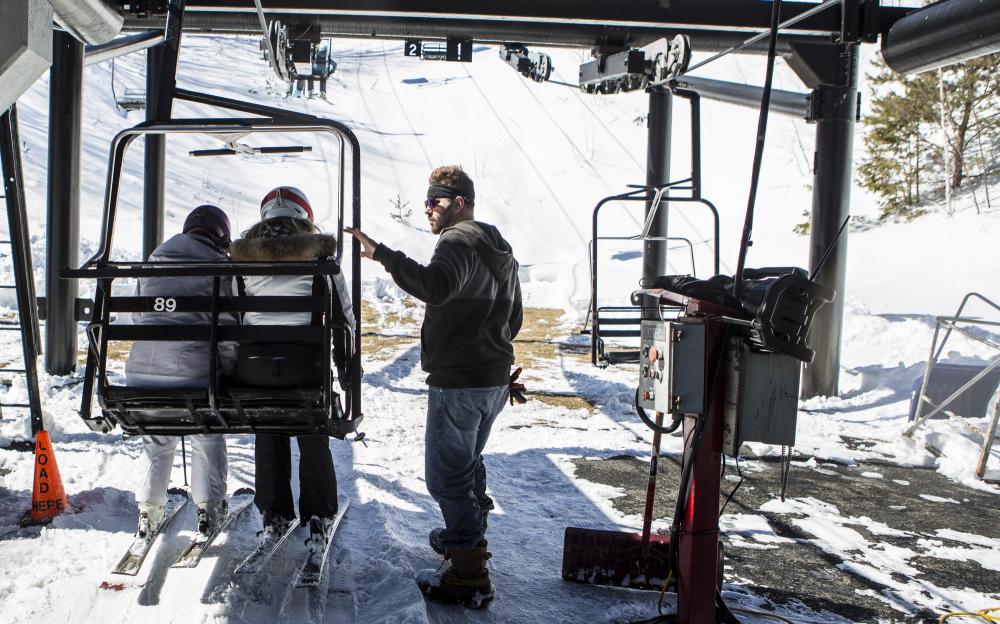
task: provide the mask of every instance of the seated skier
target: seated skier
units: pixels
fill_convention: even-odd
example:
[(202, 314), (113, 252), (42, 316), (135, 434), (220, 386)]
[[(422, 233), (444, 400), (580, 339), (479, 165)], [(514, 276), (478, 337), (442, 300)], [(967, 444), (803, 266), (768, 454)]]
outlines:
[[(315, 260), (336, 255), (336, 238), (321, 233), (313, 221), (312, 209), (305, 195), (295, 187), (283, 186), (272, 190), (262, 199), (260, 211), (261, 221), (250, 228), (231, 246), (234, 261), (294, 261)], [(316, 344), (260, 342), (240, 345), (234, 380), (236, 384), (266, 387), (312, 385), (321, 383), (324, 368), (321, 348)], [(328, 435), (297, 435), (300, 458), (298, 475), (300, 487), (299, 510), (300, 523), (310, 525), (310, 547), (317, 547), (326, 541), (338, 509), (337, 484)], [(274, 540), (294, 525), (295, 515), (291, 481), (291, 453), (289, 435), (256, 434), (255, 504), (263, 515), (262, 541)], [(243, 276), (240, 291), (247, 296), (312, 296), (318, 276), (274, 276)], [(307, 313), (275, 313), (247, 312), (242, 320), (245, 325), (310, 325), (314, 316)], [(353, 329), (355, 321), (346, 282), (339, 272), (333, 279), (340, 301), (333, 311), (347, 327)]]
[[(210, 344), (202, 341), (137, 341), (131, 347), (125, 368), (126, 386), (155, 388), (207, 386), (210, 367)], [(225, 437), (219, 434), (197, 434), (191, 436), (192, 458), (191, 495), (197, 506), (198, 531), (207, 537), (226, 516), (227, 460)], [(225, 262), (230, 241), (230, 222), (224, 212), (216, 206), (203, 205), (194, 209), (186, 218), (182, 231), (157, 247), (149, 257), (149, 262)], [(139, 510), (137, 538), (156, 531), (163, 520), (169, 482), (178, 436), (141, 436), (143, 452), (150, 464), (137, 495)], [(212, 277), (139, 277), (135, 296), (211, 296), (213, 289)], [(210, 315), (206, 312), (171, 313), (165, 312), (132, 313), (132, 322), (136, 324), (177, 325), (210, 324)], [(235, 344), (219, 343), (219, 372), (230, 373), (235, 363)], [(222, 315), (219, 322), (237, 323), (233, 315)], [(224, 290), (228, 290), (228, 281), (224, 281)]]

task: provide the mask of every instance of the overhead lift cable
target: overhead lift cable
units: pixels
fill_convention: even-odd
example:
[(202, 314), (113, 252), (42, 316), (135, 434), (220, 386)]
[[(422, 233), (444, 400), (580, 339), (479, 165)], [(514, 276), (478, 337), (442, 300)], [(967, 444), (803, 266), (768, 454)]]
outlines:
[[(690, 72), (718, 59), (743, 49), (770, 37), (775, 39), (777, 31), (772, 28), (731, 47), (717, 53), (710, 57), (688, 67), (685, 74)], [(785, 29), (826, 10), (842, 4), (843, 0), (828, 0), (813, 8), (779, 24), (777, 29)]]

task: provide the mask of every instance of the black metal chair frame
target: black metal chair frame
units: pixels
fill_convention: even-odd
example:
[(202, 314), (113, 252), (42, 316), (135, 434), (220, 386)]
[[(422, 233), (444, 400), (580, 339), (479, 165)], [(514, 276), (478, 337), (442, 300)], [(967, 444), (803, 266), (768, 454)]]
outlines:
[[(696, 92), (672, 86), (671, 93), (690, 101), (691, 120), (691, 176), (659, 186), (636, 186), (631, 191), (603, 198), (594, 208), (592, 218), (592, 238), (590, 246), (591, 298), (587, 321), (581, 333), (591, 333), (591, 360), (593, 365), (598, 366), (638, 361), (638, 351), (608, 352), (605, 348), (604, 338), (613, 337), (638, 338), (641, 333), (639, 326), (642, 319), (642, 306), (598, 306), (598, 240), (633, 240), (641, 243), (649, 241), (679, 241), (687, 246), (691, 257), (692, 271), (696, 271), (693, 243), (687, 237), (651, 236), (650, 232), (657, 213), (663, 203), (690, 203), (701, 204), (710, 211), (713, 219), (713, 274), (718, 274), (720, 269), (719, 233), (720, 219), (718, 211), (713, 203), (701, 196), (700, 143), (700, 97)], [(599, 214), (603, 206), (613, 201), (646, 203), (648, 207), (642, 231), (638, 235), (625, 237), (599, 236)], [(660, 317), (680, 309), (673, 306), (663, 306), (657, 311)], [(668, 195), (675, 191), (689, 191), (689, 195)], [(606, 325), (619, 327), (628, 326), (627, 329), (602, 329)], [(616, 318), (608, 315), (624, 315)]]
[[(61, 277), (97, 279), (92, 321), (87, 328), (88, 350), (80, 415), (92, 430), (108, 432), (117, 424), (128, 434), (159, 435), (183, 435), (199, 433), (324, 433), (340, 437), (355, 431), (362, 417), (360, 385), (360, 245), (354, 243), (352, 286), (355, 328), (333, 318), (340, 299), (332, 278), (341, 271), (342, 237), (338, 236), (337, 257), (301, 262), (244, 262), (210, 263), (117, 262), (110, 259), (124, 155), (129, 144), (142, 135), (199, 134), (220, 137), (279, 132), (329, 132), (341, 142), (339, 228), (343, 227), (344, 147), (349, 142), (352, 154), (352, 202), (354, 227), (360, 227), (360, 157), (357, 139), (347, 126), (330, 120), (228, 118), (224, 119), (188, 119), (143, 123), (119, 133), (112, 142), (100, 246), (96, 254), (77, 269), (63, 269)], [(109, 383), (107, 362), (109, 342), (125, 340), (207, 341), (210, 346), (210, 372), (207, 387), (166, 389), (113, 386)], [(307, 342), (322, 346), (324, 372), (320, 386), (281, 388), (250, 388), (221, 385), (216, 371), (220, 341), (245, 342)], [(323, 294), (304, 297), (222, 296), (221, 280), (256, 275), (319, 276)], [(212, 297), (124, 297), (111, 294), (115, 278), (204, 276), (213, 280)], [(301, 326), (247, 326), (220, 324), (220, 315), (244, 312), (306, 312), (319, 315), (320, 324)], [(111, 322), (113, 313), (154, 311), (158, 313), (209, 313), (212, 323), (205, 325), (116, 325)], [(331, 358), (339, 351), (338, 373), (345, 394), (343, 407), (333, 385)], [(95, 388), (102, 415), (91, 415)], [(342, 346), (336, 350), (332, 346), (338, 339)]]

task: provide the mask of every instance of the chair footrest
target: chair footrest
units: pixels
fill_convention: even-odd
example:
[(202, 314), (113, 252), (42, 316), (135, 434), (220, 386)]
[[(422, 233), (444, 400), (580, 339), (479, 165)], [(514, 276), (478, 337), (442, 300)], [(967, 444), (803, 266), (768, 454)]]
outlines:
[(279, 387), (271, 388), (249, 387), (224, 387), (219, 389), (219, 397), (221, 401), (232, 400), (237, 400), (243, 403), (250, 404), (257, 402), (265, 402), (272, 403), (278, 401), (317, 401), (322, 400), (322, 390), (318, 387), (308, 386), (300, 387)]
[(158, 403), (167, 402), (176, 402), (183, 405), (188, 399), (207, 402), (208, 394), (206, 388), (159, 388), (124, 386), (108, 386), (105, 392), (106, 401), (110, 403), (127, 402), (154, 402)]

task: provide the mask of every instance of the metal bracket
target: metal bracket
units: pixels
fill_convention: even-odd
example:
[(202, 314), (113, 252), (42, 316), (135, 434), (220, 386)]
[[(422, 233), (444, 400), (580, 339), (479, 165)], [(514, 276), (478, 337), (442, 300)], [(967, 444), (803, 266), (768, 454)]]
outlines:
[[(74, 308), (74, 320), (78, 322), (91, 322), (94, 305), (93, 300), (85, 298), (76, 298)], [(47, 320), (47, 298), (43, 296), (36, 298), (39, 320)]]
[(878, 0), (842, 0), (842, 25), (840, 39), (841, 43), (875, 43), (879, 38), (880, 15), (880, 4)]
[(811, 123), (820, 120), (834, 120), (838, 119), (860, 121), (861, 109), (861, 94), (856, 92), (852, 102), (851, 94), (854, 90), (848, 87), (822, 85), (815, 88), (807, 97), (807, 113), (806, 120)]
[(84, 417), (83, 419), (86, 424), (91, 430), (98, 433), (109, 433), (115, 428), (115, 423), (102, 416), (88, 418)]

